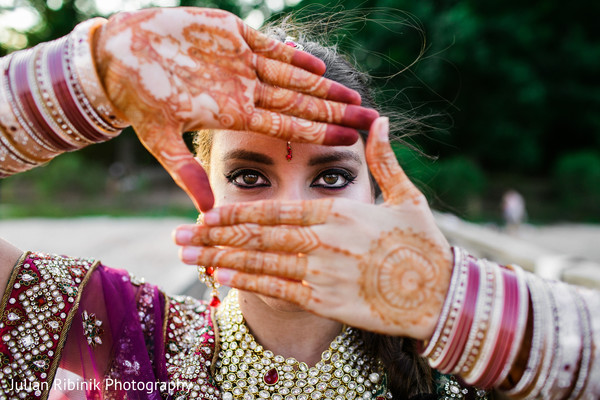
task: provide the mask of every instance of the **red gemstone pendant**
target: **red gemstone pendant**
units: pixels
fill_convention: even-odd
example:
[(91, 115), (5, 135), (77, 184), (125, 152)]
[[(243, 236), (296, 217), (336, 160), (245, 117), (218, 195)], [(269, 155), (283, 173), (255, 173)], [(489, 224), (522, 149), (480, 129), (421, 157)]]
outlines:
[(263, 377), (263, 381), (268, 385), (274, 385), (278, 382), (279, 378), (277, 370), (273, 368), (267, 372)]
[(221, 303), (219, 297), (217, 296), (213, 296), (210, 302), (210, 306), (213, 307), (218, 307), (220, 304)]

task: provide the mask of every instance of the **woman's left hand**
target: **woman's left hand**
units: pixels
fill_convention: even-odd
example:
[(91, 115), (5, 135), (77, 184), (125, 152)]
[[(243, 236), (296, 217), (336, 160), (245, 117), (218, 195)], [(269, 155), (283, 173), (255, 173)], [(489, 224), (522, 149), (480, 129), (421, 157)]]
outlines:
[(380, 118), (373, 123), (366, 148), (367, 163), (382, 190), (385, 201), (381, 206), (339, 198), (304, 201), (262, 201), (250, 203), (238, 203), (215, 208), (204, 215), (204, 224), (179, 227), (175, 235), (177, 243), (184, 246), (181, 253), (184, 263), (219, 267), (215, 277), (222, 284), (290, 301), (314, 313), (357, 327), (386, 334), (407, 336), (419, 339), (428, 339), (434, 331), (448, 289), (452, 267), (452, 253), (449, 245), (437, 227), (425, 198), (406, 176), (397, 161), (389, 143), (387, 118)]

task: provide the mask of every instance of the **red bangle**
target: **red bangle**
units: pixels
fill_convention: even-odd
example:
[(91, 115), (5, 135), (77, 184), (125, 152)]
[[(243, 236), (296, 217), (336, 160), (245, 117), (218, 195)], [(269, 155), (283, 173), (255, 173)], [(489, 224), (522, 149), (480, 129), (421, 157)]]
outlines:
[(59, 103), (65, 114), (76, 130), (76, 132), (86, 139), (95, 142), (105, 141), (105, 137), (93, 127), (92, 123), (88, 122), (75, 101), (74, 93), (70, 92), (66, 79), (63, 59), (66, 55), (67, 38), (64, 37), (54, 42), (49, 43), (47, 58), (52, 85)]
[(480, 269), (475, 260), (470, 257), (468, 259), (468, 279), (465, 298), (460, 313), (455, 322), (453, 331), (446, 346), (447, 350), (446, 354), (441, 356), (442, 359), (438, 368), (442, 373), (449, 373), (453, 370), (464, 350), (473, 321), (479, 292), (480, 278)]

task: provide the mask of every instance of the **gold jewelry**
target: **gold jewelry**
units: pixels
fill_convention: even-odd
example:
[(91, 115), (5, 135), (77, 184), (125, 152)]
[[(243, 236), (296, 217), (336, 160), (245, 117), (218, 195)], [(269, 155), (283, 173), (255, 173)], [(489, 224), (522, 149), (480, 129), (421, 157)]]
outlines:
[(363, 343), (360, 339), (356, 330), (349, 327), (333, 340), (328, 350), (323, 352), (321, 360), (313, 367), (309, 367), (306, 363), (274, 354), (257, 343), (246, 326), (237, 299), (237, 290), (231, 290), (216, 315), (220, 338), (221, 348), (216, 365), (215, 379), (221, 388), (223, 400), (244, 399), (303, 400), (333, 399), (338, 400), (360, 398), (382, 399), (391, 398), (391, 393), (387, 390), (386, 377), (381, 362), (364, 353)]
[[(199, 281), (205, 284), (211, 291), (211, 296), (210, 307), (218, 307), (220, 303), (218, 287), (219, 289), (220, 285), (215, 279), (214, 274), (215, 270), (216, 272), (216, 267), (210, 266), (204, 266), (198, 265), (197, 268)], [(200, 225), (203, 221), (203, 217), (202, 213), (199, 213), (196, 223)]]

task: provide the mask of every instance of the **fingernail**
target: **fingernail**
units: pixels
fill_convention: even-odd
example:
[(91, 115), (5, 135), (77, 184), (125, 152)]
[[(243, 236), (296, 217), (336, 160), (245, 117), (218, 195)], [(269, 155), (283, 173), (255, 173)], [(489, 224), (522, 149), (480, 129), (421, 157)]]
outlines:
[(195, 263), (197, 261), (198, 257), (198, 250), (192, 247), (184, 247), (181, 251), (181, 259), (185, 262)]
[(358, 132), (354, 129), (344, 127), (336, 125), (329, 125), (326, 130), (325, 139), (324, 137), (323, 144), (326, 145), (352, 145), (358, 140), (359, 136)]
[(345, 110), (344, 115), (342, 121), (343, 124), (349, 126), (359, 129), (369, 129), (374, 120), (375, 120), (379, 117), (379, 113), (376, 110), (354, 105), (348, 105)]
[(357, 105), (361, 105), (361, 97), (359, 93), (340, 84), (336, 82), (332, 82), (331, 86), (326, 97), (329, 100)]
[(190, 243), (193, 236), (193, 234), (190, 230), (186, 229), (180, 229), (182, 228), (178, 229), (177, 229), (175, 233), (175, 237), (176, 243), (181, 244), (186, 244)]
[(207, 225), (218, 225), (220, 222), (220, 216), (218, 212), (210, 211), (204, 214), (204, 223)]
[(229, 269), (222, 268), (218, 268), (215, 273), (215, 280), (221, 284), (224, 285), (228, 286), (231, 282), (232, 277), (233, 275), (233, 271)]
[(376, 131), (377, 139), (380, 141), (388, 141), (389, 139), (389, 118), (387, 117), (380, 117), (374, 122), (379, 125), (376, 127)]

